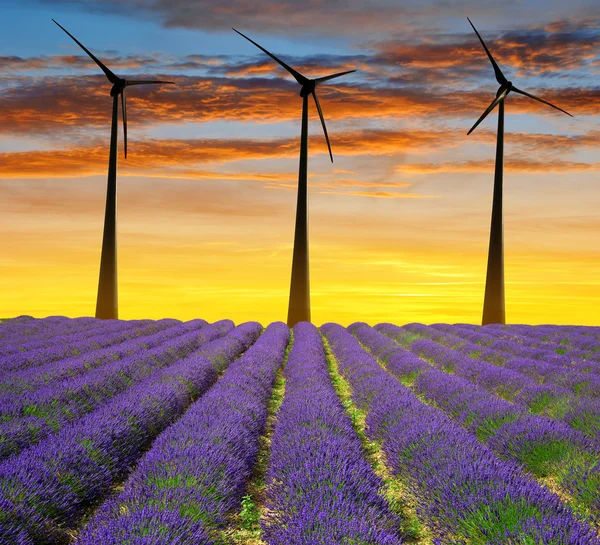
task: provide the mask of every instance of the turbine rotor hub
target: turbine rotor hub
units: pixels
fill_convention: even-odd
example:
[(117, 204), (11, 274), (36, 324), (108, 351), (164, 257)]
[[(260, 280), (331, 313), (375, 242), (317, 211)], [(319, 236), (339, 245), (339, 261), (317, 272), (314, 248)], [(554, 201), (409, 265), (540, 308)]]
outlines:
[(110, 94), (111, 98), (112, 97), (116, 96), (123, 92), (123, 91), (127, 85), (127, 84), (126, 80), (122, 79), (120, 79), (115, 83), (111, 89)]
[(300, 92), (300, 96), (303, 97), (307, 96), (314, 91), (314, 90), (316, 86), (314, 81), (310, 80), (309, 82), (303, 85)]
[(507, 81), (507, 82), (501, 85), (498, 89), (496, 97), (503, 93), (506, 92), (507, 95), (511, 90), (513, 86), (513, 85), (511, 81)]

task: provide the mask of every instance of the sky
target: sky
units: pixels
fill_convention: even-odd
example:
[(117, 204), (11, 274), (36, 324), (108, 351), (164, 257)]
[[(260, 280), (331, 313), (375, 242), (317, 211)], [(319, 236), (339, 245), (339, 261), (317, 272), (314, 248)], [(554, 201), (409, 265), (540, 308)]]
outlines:
[(332, 165), (314, 103), (309, 108), (309, 228), (312, 322), (480, 323), (487, 265), (497, 119), (497, 109), (468, 137), (466, 133), (494, 97), (498, 86), (491, 66), (466, 18), (470, 17), (508, 78), (520, 88), (550, 101), (573, 114), (574, 118), (514, 93), (507, 97), (505, 125), (504, 228), (507, 323), (600, 325), (600, 158), (600, 4), (595, 0), (547, 1), (429, 0), (421, 2), (335, 0), (233, 1), (133, 0), (0, 0), (0, 316), (94, 316), (105, 205), (111, 107), (110, 84), (100, 70), (50, 18), (56, 19), (119, 76), (170, 79), (177, 85), (128, 88), (128, 159), (119, 156), (117, 222), (120, 319), (165, 318), (272, 322), (286, 319), (292, 258), (302, 99), (293, 77), (230, 28), (237, 28), (310, 78), (355, 68), (356, 72), (318, 87), (334, 156)]

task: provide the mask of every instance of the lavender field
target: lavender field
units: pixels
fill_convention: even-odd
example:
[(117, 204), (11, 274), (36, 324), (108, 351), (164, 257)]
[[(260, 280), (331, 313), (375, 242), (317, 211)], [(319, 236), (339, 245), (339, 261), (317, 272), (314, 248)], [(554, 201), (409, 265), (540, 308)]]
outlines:
[(291, 330), (284, 324), (247, 323), (163, 320), (123, 321), (52, 317), (38, 320), (26, 316), (0, 321), (0, 544), (155, 545), (262, 545), (394, 545), (398, 544), (467, 545), (600, 545), (600, 327), (535, 326), (409, 325), (326, 324), (319, 328), (303, 321)]

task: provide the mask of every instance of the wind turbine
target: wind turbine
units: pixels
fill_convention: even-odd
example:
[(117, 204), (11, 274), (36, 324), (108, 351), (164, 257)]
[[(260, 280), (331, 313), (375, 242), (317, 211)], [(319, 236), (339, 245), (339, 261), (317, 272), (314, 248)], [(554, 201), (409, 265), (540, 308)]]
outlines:
[(511, 91), (528, 97), (552, 107), (572, 117), (569, 113), (545, 100), (517, 88), (505, 76), (492, 56), (486, 45), (471, 21), (467, 18), (480, 41), (493, 67), (497, 81), (500, 85), (495, 98), (469, 131), (468, 136), (482, 122), (495, 107), (499, 106), (494, 186), (490, 238), (485, 292), (482, 325), (494, 323), (505, 324), (504, 262), (503, 241), (503, 214), (502, 210), (503, 188), (503, 154), (504, 132), (504, 100)]
[(329, 80), (357, 71), (351, 70), (313, 79), (307, 78), (275, 56), (250, 38), (233, 28), (235, 32), (245, 38), (269, 56), (289, 72), (301, 86), (300, 95), (303, 99), (298, 191), (291, 281), (287, 325), (292, 328), (299, 321), (311, 321), (310, 304), (309, 270), (308, 235), (307, 169), (308, 139), (308, 98), (311, 94), (314, 99), (327, 143), (331, 162), (333, 162), (333, 157), (324, 118), (320, 104), (316, 94), (316, 86)]
[(52, 19), (54, 23), (73, 39), (101, 69), (113, 85), (110, 92), (113, 102), (107, 193), (98, 291), (95, 317), (102, 319), (118, 319), (117, 261), (116, 250), (116, 185), (117, 163), (118, 117), (119, 96), (121, 97), (124, 138), (124, 157), (127, 158), (127, 126), (125, 88), (133, 85), (156, 84), (174, 84), (174, 82), (150, 80), (128, 80), (118, 77), (110, 70), (71, 34), (56, 21)]

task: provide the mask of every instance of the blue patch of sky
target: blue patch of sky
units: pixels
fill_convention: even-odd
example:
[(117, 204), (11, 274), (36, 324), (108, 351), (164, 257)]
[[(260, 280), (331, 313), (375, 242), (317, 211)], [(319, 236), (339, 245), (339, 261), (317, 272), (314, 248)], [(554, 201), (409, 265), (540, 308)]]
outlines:
[(571, 118), (560, 112), (554, 111), (547, 106), (540, 104), (540, 108), (546, 108), (550, 112), (540, 112), (540, 115), (510, 112), (510, 106), (508, 103), (505, 112), (505, 132), (516, 131), (545, 134), (553, 134), (574, 135), (581, 134), (581, 127)]
[[(24, 2), (17, 5), (3, 6), (3, 16), (0, 22), (0, 33), (4, 38), (0, 44), (0, 55), (34, 56), (58, 54), (83, 54), (69, 38), (53, 25), (50, 19), (54, 17), (94, 52), (118, 51), (118, 55), (137, 55), (144, 56), (157, 54), (163, 62), (184, 60), (187, 55), (221, 55), (232, 56), (233, 60), (259, 60), (265, 58), (253, 45), (231, 31), (210, 32), (176, 28), (165, 28), (158, 22), (145, 19), (135, 20), (130, 16), (86, 12), (78, 8), (60, 4), (56, 6)], [(301, 35), (287, 37), (251, 31), (251, 37), (275, 53), (297, 62), (304, 58), (335, 55), (345, 56), (357, 53), (355, 48), (361, 41), (355, 34), (327, 37), (311, 36), (309, 40)], [(563, 86), (571, 84), (582, 85), (581, 75), (586, 69), (562, 76), (559, 82), (555, 77), (542, 78), (535, 76), (522, 80), (521, 85), (534, 85)], [(444, 26), (461, 33), (470, 31), (457, 19)], [(347, 77), (347, 81), (358, 80), (362, 76), (358, 73)], [(140, 68), (132, 72), (151, 72), (152, 68)], [(205, 73), (205, 70), (189, 70), (189, 74)], [(61, 71), (68, 74), (76, 71), (65, 68)], [(485, 27), (488, 33), (493, 34), (493, 27)], [(495, 85), (490, 71), (490, 86)], [(181, 73), (187, 73), (188, 69), (182, 69)], [(24, 72), (31, 75), (35, 72)]]
[[(509, 134), (512, 132), (522, 132), (546, 134), (562, 134), (570, 136), (582, 134), (582, 127), (573, 121), (573, 119), (559, 112), (555, 113), (558, 119), (554, 119), (554, 114), (544, 115), (540, 115), (511, 112), (510, 103), (507, 103), (505, 110), (505, 134)], [(474, 109), (471, 117), (458, 120), (453, 120), (453, 126), (465, 129), (465, 134), (475, 122), (485, 109), (486, 105), (482, 104), (480, 110)], [(479, 126), (475, 131), (487, 130), (496, 131), (497, 127), (497, 107)], [(541, 108), (550, 108), (541, 104), (539, 104)]]
[[(211, 55), (254, 55), (256, 47), (231, 31), (210, 32), (177, 28), (165, 28), (158, 22), (143, 18), (136, 20), (128, 16), (86, 11), (63, 4), (51, 5), (24, 2), (17, 5), (2, 6), (2, 17), (0, 21), (0, 33), (3, 37), (0, 47), (0, 55), (34, 56), (64, 53), (64, 45), (69, 38), (51, 22), (53, 17), (89, 48), (99, 50), (116, 49), (121, 54), (145, 54), (150, 51), (159, 51), (166, 55), (183, 56), (192, 54)], [(302, 55), (337, 54), (349, 54), (348, 47), (344, 39), (318, 38), (303, 39), (301, 35), (290, 38), (253, 32), (253, 39), (264, 42), (264, 46), (283, 55), (297, 54), (301, 47)]]
[(299, 135), (300, 121), (294, 121), (275, 123), (242, 122), (225, 120), (227, 121), (212, 121), (200, 123), (188, 123), (166, 124), (148, 128), (144, 131), (147, 138), (176, 140), (201, 138), (206, 139), (227, 139), (231, 138), (250, 139), (262, 139), (293, 138)]
[(599, 164), (598, 157), (597, 149), (585, 148), (579, 148), (581, 149), (576, 149), (570, 152), (563, 157), (562, 158), (569, 161), (585, 163), (594, 164)]
[(11, 135), (9, 136), (0, 136), (0, 149), (2, 153), (34, 152), (39, 151), (47, 151), (56, 149), (56, 143), (48, 138), (36, 138), (29, 135), (21, 136)]

